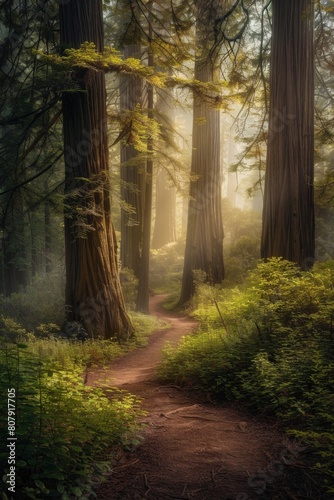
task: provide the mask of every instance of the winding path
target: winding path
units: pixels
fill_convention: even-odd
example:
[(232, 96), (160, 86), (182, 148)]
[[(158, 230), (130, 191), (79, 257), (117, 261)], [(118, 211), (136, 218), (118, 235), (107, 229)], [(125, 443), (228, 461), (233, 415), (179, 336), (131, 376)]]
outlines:
[(282, 437), (270, 425), (262, 423), (240, 409), (233, 407), (217, 407), (201, 396), (187, 392), (175, 386), (161, 386), (154, 378), (155, 369), (161, 359), (161, 351), (166, 341), (176, 345), (182, 336), (191, 332), (197, 324), (188, 317), (164, 311), (161, 305), (163, 296), (156, 296), (151, 299), (151, 312), (169, 323), (171, 327), (151, 335), (148, 345), (125, 356), (114, 362), (110, 370), (89, 373), (88, 383), (98, 385), (100, 379), (143, 398), (143, 408), (149, 413), (145, 419), (146, 427), (143, 444), (122, 457), (110, 476), (98, 493), (98, 500), (123, 499), (138, 499), (165, 500), (169, 499), (220, 500), (253, 500), (273, 497), (265, 495), (271, 480), (260, 471), (268, 467), (283, 446)]

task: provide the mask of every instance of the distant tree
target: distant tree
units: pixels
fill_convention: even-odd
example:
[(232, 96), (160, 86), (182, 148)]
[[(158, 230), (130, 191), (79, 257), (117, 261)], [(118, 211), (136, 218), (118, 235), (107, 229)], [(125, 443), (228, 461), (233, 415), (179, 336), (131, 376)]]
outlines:
[[(168, 159), (164, 159), (158, 168), (156, 174), (155, 199), (155, 221), (152, 242), (152, 248), (158, 249), (167, 244), (176, 241), (176, 197), (175, 188), (171, 181), (170, 176), (165, 164), (168, 163)], [(173, 124), (173, 111), (175, 103), (171, 89), (157, 89), (156, 117), (161, 129), (161, 140), (159, 141), (158, 148), (165, 153), (166, 157), (171, 157), (173, 144), (173, 138), (175, 134)]]
[[(73, 91), (63, 92), (64, 149), (65, 153), (65, 202), (66, 206), (65, 221), (66, 295), (67, 317), (68, 321), (78, 321), (84, 326), (90, 337), (96, 337), (126, 339), (132, 331), (132, 326), (126, 311), (118, 274), (117, 249), (116, 237), (110, 216), (110, 198), (106, 112), (106, 100), (105, 77), (103, 73), (90, 69), (80, 69), (75, 72), (73, 82)], [(73, 0), (60, 3), (61, 47), (79, 48), (83, 42), (93, 42), (99, 52), (103, 52), (103, 21), (102, 0)]]
[[(122, 267), (132, 269), (137, 279), (139, 274), (142, 242), (144, 197), (144, 171), (145, 165), (133, 142), (130, 117), (128, 117), (123, 127), (129, 127), (129, 132), (126, 137), (121, 143), (120, 157), (121, 165), (121, 198), (122, 202), (121, 213), (121, 261)], [(139, 77), (125, 77), (121, 78), (120, 94), (121, 112), (125, 113), (134, 112), (137, 106), (143, 110), (143, 80)], [(127, 46), (122, 50), (124, 57), (133, 57), (140, 58), (140, 44), (132, 44)]]
[[(121, 141), (120, 150), (121, 197), (122, 204), (121, 211), (121, 232), (120, 257), (122, 267), (131, 269), (137, 278), (139, 277), (143, 232), (143, 222), (145, 174), (145, 157), (138, 149), (137, 144), (134, 138), (135, 133), (134, 119), (140, 119), (140, 114), (145, 112), (145, 85), (143, 79), (134, 75), (125, 75), (120, 77), (120, 105), (122, 132), (125, 138)], [(144, 51), (140, 41), (142, 35), (139, 23), (139, 12), (138, 19), (134, 17), (128, 2), (123, 0), (119, 4), (119, 30), (118, 45), (124, 58), (132, 57), (141, 60)]]
[[(35, 2), (29, 1), (4, 2), (0, 11), (0, 27), (2, 35), (0, 46), (0, 66), (1, 70), (0, 87), (0, 138), (1, 142), (0, 155), (1, 168), (0, 183), (2, 187), (0, 201), (1, 220), (1, 262), (2, 292), (8, 295), (23, 288), (43, 265), (47, 252), (42, 239), (36, 236), (36, 220), (40, 218), (45, 200), (51, 200), (52, 196), (45, 187), (45, 178), (55, 172), (60, 163), (59, 140), (58, 129), (56, 125), (60, 115), (59, 105), (60, 97), (49, 78), (48, 69), (32, 49), (42, 49), (47, 52), (59, 44), (59, 31), (57, 7), (55, 3), (50, 4)], [(54, 194), (61, 183), (58, 175), (50, 185), (50, 189)], [(39, 233), (44, 229), (39, 223)]]
[[(122, 266), (132, 269), (138, 279), (138, 291), (136, 305), (137, 310), (148, 313), (149, 305), (149, 266), (151, 242), (152, 208), (152, 199), (154, 156), (157, 145), (153, 146), (153, 139), (157, 134), (157, 117), (155, 111), (155, 90), (152, 84), (144, 84), (141, 78), (133, 76), (126, 76), (121, 78), (120, 103), (124, 118), (123, 129), (125, 137), (121, 145), (121, 193), (123, 204), (121, 222), (121, 256)], [(160, 2), (160, 4), (150, 1), (141, 6), (136, 2), (130, 5), (126, 2), (120, 2), (121, 24), (122, 36), (120, 37), (123, 54), (128, 57), (142, 58), (147, 64), (148, 68), (154, 68), (154, 59), (156, 55), (165, 59), (171, 52), (171, 32), (166, 32), (167, 25), (171, 25), (171, 15), (169, 3)]]
[(272, 0), (272, 42), (270, 60), (270, 102), (267, 159), (264, 196), (263, 221), (261, 252), (263, 258), (279, 256), (297, 263), (306, 269), (314, 263), (315, 245), (313, 186), (314, 178), (314, 93), (313, 0), (300, 0), (293, 2), (286, 0)]
[[(150, 260), (151, 238), (152, 212), (153, 182), (153, 134), (149, 133), (147, 141), (147, 158), (145, 167), (144, 188), (143, 232), (142, 237), (141, 259), (140, 263), (138, 289), (136, 305), (137, 310), (144, 313), (149, 313), (149, 274)], [(154, 117), (154, 87), (150, 83), (147, 88), (147, 97), (148, 119), (153, 121)], [(154, 68), (154, 58), (151, 45), (149, 42), (148, 52), (148, 66)], [(153, 32), (151, 20), (149, 17), (149, 41), (152, 39)], [(149, 7), (151, 7), (153, 2), (149, 1)]]
[[(191, 174), (196, 180), (190, 183), (190, 193), (184, 266), (180, 304), (186, 303), (194, 293), (193, 270), (202, 270), (205, 274), (207, 282), (214, 284), (220, 283), (224, 277), (223, 246), (223, 230), (221, 196), (220, 136), (220, 113), (214, 106), (215, 94), (208, 95), (206, 100), (203, 95), (194, 94)], [(195, 60), (195, 79), (205, 83), (214, 81), (217, 68), (217, 62), (211, 50), (214, 40), (215, 20), (218, 16), (217, 9), (218, 4), (215, 0), (210, 2), (210, 6), (203, 2), (197, 1), (196, 6), (196, 40), (197, 52)]]
[[(143, 15), (147, 22), (143, 24), (143, 31), (146, 27), (147, 45), (147, 61), (148, 67), (158, 69), (163, 61), (165, 66), (171, 67), (181, 64), (175, 54), (183, 56), (183, 47), (181, 33), (182, 29), (175, 26), (176, 12), (174, 9), (174, 4), (167, 1), (157, 2), (149, 0), (146, 5), (147, 12)], [(149, 313), (149, 295), (150, 291), (149, 282), (150, 253), (151, 245), (152, 208), (153, 206), (153, 174), (154, 170), (156, 157), (155, 151), (162, 145), (157, 142), (157, 134), (154, 134), (154, 123), (159, 124), (159, 113), (156, 108), (155, 88), (151, 83), (147, 87), (147, 111), (148, 121), (151, 125), (151, 131), (148, 132), (147, 149), (147, 157), (145, 175), (145, 185), (143, 221), (143, 237), (138, 289), (137, 304), (136, 303), (137, 310), (145, 313)], [(185, 8), (182, 4), (177, 10), (179, 15), (183, 16)], [(179, 29), (179, 34), (175, 34)]]

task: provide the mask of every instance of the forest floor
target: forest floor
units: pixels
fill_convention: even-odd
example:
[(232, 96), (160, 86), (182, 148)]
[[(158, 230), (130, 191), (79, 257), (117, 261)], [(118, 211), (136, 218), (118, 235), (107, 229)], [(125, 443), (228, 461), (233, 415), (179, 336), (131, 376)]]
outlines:
[(164, 296), (153, 296), (150, 305), (151, 312), (170, 324), (170, 328), (152, 333), (147, 345), (132, 352), (114, 362), (110, 369), (94, 370), (88, 374), (87, 383), (91, 385), (109, 384), (129, 392), (143, 399), (143, 409), (147, 411), (147, 416), (143, 419), (146, 425), (142, 444), (127, 453), (120, 454), (118, 462), (97, 494), (99, 500), (122, 499), (150, 499), (241, 500), (297, 498), (289, 493), (289, 486), (281, 486), (286, 467), (297, 460), (298, 450), (294, 448), (294, 443), (287, 440), (274, 423), (267, 422), (252, 415), (242, 407), (235, 405), (217, 406), (203, 396), (187, 391), (176, 386), (162, 385), (155, 379), (155, 370), (161, 359), (161, 351), (167, 341), (176, 346), (180, 338), (195, 329), (196, 323), (187, 316), (165, 311), (162, 306)]

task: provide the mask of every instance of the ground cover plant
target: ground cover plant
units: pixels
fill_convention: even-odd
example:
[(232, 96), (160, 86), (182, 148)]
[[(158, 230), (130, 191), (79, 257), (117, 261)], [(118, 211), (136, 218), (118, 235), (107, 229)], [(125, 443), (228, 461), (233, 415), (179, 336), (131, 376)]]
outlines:
[[(134, 336), (127, 342), (120, 344), (116, 340), (90, 339), (80, 335), (80, 328), (75, 328), (75, 323), (72, 329), (66, 328), (64, 321), (64, 299), (62, 294), (61, 275), (44, 275), (35, 283), (29, 286), (25, 292), (14, 293), (10, 297), (0, 296), (0, 339), (10, 342), (23, 342), (29, 344), (29, 351), (43, 358), (57, 362), (63, 367), (70, 367), (74, 364), (82, 369), (98, 366), (106, 366), (113, 360), (134, 348), (145, 345), (150, 333), (159, 328), (166, 326), (155, 317), (148, 316), (131, 310), (131, 319), (134, 329)], [(129, 290), (127, 294), (130, 306), (133, 299)], [(129, 287), (133, 286), (131, 281)]]
[(199, 283), (194, 301), (195, 306), (194, 315), (200, 323), (197, 333), (184, 338), (179, 348), (167, 348), (160, 372), (160, 379), (189, 385), (196, 389), (207, 393), (219, 400), (238, 400), (250, 406), (254, 411), (277, 417), (290, 432), (308, 444), (313, 451), (313, 466), (321, 474), (324, 486), (333, 494), (334, 472), (334, 448), (333, 444), (334, 426), (333, 412), (334, 404), (334, 343), (333, 326), (334, 304), (334, 262), (330, 261), (316, 265), (312, 271), (303, 272), (294, 264), (275, 257), (266, 263), (262, 262), (250, 273), (243, 286), (231, 289), (214, 288)]
[[(8, 389), (13, 389), (15, 407), (11, 416), (15, 418), (17, 442), (15, 452), (16, 482), (14, 498), (30, 498), (34, 499), (57, 498), (64, 500), (71, 498), (94, 498), (94, 491), (110, 468), (118, 450), (132, 446), (139, 442), (141, 429), (140, 418), (142, 414), (139, 398), (113, 387), (102, 389), (85, 385), (85, 370), (109, 365), (112, 361), (132, 349), (146, 344), (149, 333), (164, 326), (157, 318), (133, 312), (131, 316), (135, 331), (134, 339), (121, 345), (113, 340), (68, 338), (60, 322), (62, 316), (56, 317), (57, 323), (48, 322), (53, 316), (48, 303), (51, 294), (56, 306), (59, 302), (54, 295), (58, 292), (54, 290), (46, 295), (36, 291), (31, 295), (18, 293), (9, 298), (0, 297), (0, 409), (1, 413), (0, 436), (2, 443), (7, 443), (8, 433)], [(1, 476), (0, 493), (2, 499), (12, 498), (8, 490), (9, 450), (5, 445), (0, 451)], [(36, 294), (39, 294), (39, 312), (36, 306)], [(47, 321), (39, 325), (38, 320)]]
[(64, 270), (62, 266), (58, 264), (51, 273), (44, 273), (34, 278), (31, 284), (8, 296), (0, 294), (0, 315), (6, 318), (10, 318), (23, 327), (28, 331), (34, 331), (40, 324), (56, 324), (60, 327), (64, 320)]
[(180, 239), (179, 241), (165, 245), (159, 249), (152, 249), (151, 251), (150, 286), (155, 293), (170, 293), (172, 294), (179, 293), (180, 285), (182, 278), (184, 244), (184, 240)]
[[(7, 410), (7, 398), (9, 388), (15, 409), (11, 409), (15, 422), (15, 478), (15, 492), (21, 498), (43, 499), (48, 498), (58, 498), (64, 500), (71, 498), (95, 498), (94, 490), (101, 482), (104, 475), (110, 468), (117, 448), (132, 445), (138, 442), (140, 430), (139, 418), (142, 414), (139, 399), (129, 394), (114, 388), (107, 390), (85, 386), (80, 368), (76, 367), (74, 363), (66, 368), (42, 355), (38, 355), (25, 344), (2, 344), (0, 350), (0, 368), (2, 375), (0, 383), (1, 397), (1, 415), (0, 428), (1, 442), (7, 442), (8, 433)], [(10, 464), (8, 462), (9, 448), (2, 448), (0, 455), (2, 473), (2, 499), (12, 498), (7, 484)]]

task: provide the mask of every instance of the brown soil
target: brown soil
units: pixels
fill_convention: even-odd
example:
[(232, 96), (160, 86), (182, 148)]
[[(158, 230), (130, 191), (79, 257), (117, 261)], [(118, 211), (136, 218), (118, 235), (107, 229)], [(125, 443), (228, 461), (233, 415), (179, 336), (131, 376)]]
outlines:
[(235, 407), (218, 407), (201, 396), (174, 386), (162, 386), (154, 379), (155, 369), (161, 358), (161, 351), (166, 341), (176, 344), (182, 336), (191, 332), (197, 324), (187, 317), (164, 311), (161, 305), (163, 296), (156, 296), (151, 299), (151, 312), (172, 324), (169, 329), (155, 332), (150, 338), (148, 345), (129, 354), (113, 363), (111, 370), (89, 373), (88, 384), (99, 385), (99, 380), (121, 388), (143, 398), (143, 408), (149, 413), (145, 419), (146, 426), (143, 443), (131, 452), (123, 455), (106, 482), (98, 493), (98, 500), (121, 499), (164, 499), (251, 500), (261, 498), (284, 498), (271, 493), (273, 481), (282, 471), (279, 455), (286, 460), (288, 445), (274, 427), (250, 415), (246, 410)]

